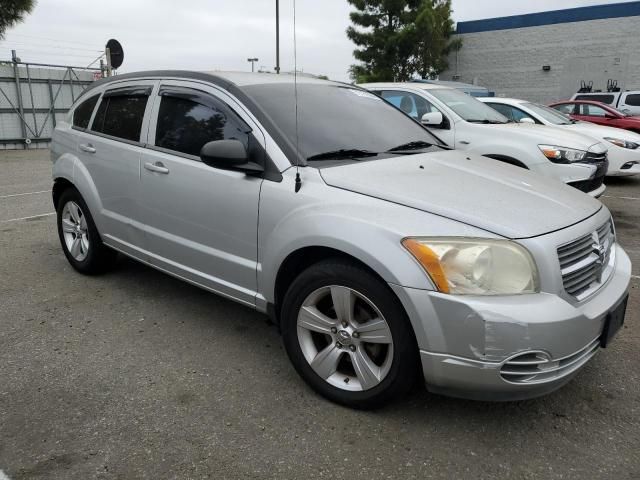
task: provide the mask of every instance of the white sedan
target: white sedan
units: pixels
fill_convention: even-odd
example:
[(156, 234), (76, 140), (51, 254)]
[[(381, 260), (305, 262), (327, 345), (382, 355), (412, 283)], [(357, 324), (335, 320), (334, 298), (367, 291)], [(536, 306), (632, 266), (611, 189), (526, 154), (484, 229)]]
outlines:
[(523, 100), (492, 97), (490, 98), (478, 98), (483, 102), (515, 122), (555, 126), (572, 130), (604, 142), (609, 147), (609, 168), (606, 176), (626, 176), (640, 174), (640, 134), (616, 128), (598, 125), (591, 123), (572, 120), (552, 108)]

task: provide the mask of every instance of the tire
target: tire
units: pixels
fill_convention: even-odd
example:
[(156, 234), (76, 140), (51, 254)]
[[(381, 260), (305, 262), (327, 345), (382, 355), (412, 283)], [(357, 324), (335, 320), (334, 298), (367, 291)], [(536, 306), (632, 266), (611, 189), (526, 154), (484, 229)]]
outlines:
[(363, 267), (339, 258), (314, 264), (299, 275), (290, 286), (284, 298), (281, 311), (281, 323), (285, 349), (297, 372), (316, 392), (332, 401), (352, 408), (367, 409), (381, 406), (406, 393), (416, 384), (419, 361), (417, 344), (407, 316), (400, 302), (387, 285)]
[(74, 188), (69, 188), (61, 194), (57, 207), (57, 229), (63, 251), (67, 259), (74, 269), (83, 274), (92, 275), (102, 273), (112, 266), (116, 259), (117, 253), (103, 244), (88, 207), (79, 192)]

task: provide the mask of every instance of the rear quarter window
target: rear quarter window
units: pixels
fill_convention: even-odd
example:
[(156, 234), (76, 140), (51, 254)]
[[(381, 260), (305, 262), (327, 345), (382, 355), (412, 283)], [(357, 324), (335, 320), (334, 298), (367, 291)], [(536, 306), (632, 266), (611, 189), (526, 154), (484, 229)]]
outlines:
[(631, 106), (640, 106), (640, 94), (631, 94), (626, 96), (625, 100), (625, 104)]
[(73, 113), (72, 126), (82, 129), (86, 129), (88, 127), (90, 119), (96, 104), (100, 96), (99, 94), (91, 97), (81, 103), (76, 108)]

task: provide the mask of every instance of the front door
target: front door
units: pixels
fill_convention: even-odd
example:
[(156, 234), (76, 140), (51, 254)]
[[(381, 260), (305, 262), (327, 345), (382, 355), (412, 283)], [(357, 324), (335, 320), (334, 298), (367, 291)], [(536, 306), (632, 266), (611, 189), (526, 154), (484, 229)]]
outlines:
[(200, 161), (199, 152), (203, 145), (211, 140), (236, 139), (243, 141), (251, 156), (264, 154), (265, 136), (234, 100), (211, 86), (183, 81), (162, 82), (155, 97), (147, 149), (143, 152), (141, 160), (142, 200), (141, 207), (145, 222), (146, 245), (151, 263), (164, 270), (199, 285), (254, 306), (257, 287), (257, 237), (259, 196), (262, 179), (242, 173), (210, 167)]
[(439, 125), (430, 125), (426, 127), (435, 135), (449, 146), (456, 147), (452, 122), (448, 118), (446, 114), (426, 99), (421, 96), (411, 92), (396, 90), (384, 90), (378, 93), (386, 100), (402, 110), (406, 114), (410, 116), (415, 120), (420, 122), (422, 117), (425, 113), (440, 112), (443, 117), (443, 122)]

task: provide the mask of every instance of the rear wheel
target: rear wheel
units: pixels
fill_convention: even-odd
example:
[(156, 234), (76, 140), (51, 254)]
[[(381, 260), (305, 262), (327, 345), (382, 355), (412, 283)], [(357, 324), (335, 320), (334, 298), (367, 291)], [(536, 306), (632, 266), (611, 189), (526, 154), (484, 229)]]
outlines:
[(112, 265), (117, 254), (102, 243), (89, 209), (78, 191), (72, 187), (63, 192), (58, 202), (57, 215), (58, 232), (62, 248), (67, 259), (74, 269), (85, 274), (94, 274), (103, 272)]
[(311, 266), (294, 281), (284, 299), (282, 310), (283, 334), (286, 350), (296, 369), (306, 382), (320, 394), (338, 403), (357, 408), (369, 408), (379, 406), (408, 391), (415, 383), (417, 368), (417, 346), (405, 312), (395, 296), (384, 283), (367, 270), (355, 264), (339, 260), (330, 260)]

